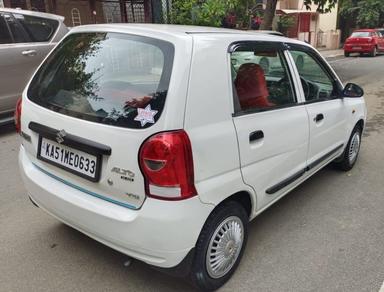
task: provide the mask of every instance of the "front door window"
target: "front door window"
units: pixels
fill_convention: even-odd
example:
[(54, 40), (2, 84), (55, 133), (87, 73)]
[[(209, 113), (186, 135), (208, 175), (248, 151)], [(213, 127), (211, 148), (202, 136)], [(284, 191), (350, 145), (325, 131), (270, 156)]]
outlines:
[(323, 68), (316, 59), (306, 52), (297, 50), (291, 50), (290, 52), (296, 64), (300, 78), (304, 93), (306, 101), (313, 101), (325, 99), (330, 99), (333, 97), (337, 96), (337, 90), (335, 90), (334, 82), (329, 75)]

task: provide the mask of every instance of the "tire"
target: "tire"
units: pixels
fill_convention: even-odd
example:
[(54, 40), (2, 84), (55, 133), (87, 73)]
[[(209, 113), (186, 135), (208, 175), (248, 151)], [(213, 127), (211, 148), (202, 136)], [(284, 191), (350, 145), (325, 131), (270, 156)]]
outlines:
[(358, 126), (356, 126), (353, 130), (343, 154), (334, 162), (334, 165), (338, 168), (344, 171), (348, 171), (352, 169), (355, 164), (357, 160), (360, 148), (361, 143), (361, 139), (362, 129)]
[(376, 57), (377, 53), (377, 48), (376, 45), (371, 53), (371, 57)]
[(351, 56), (350, 55), (350, 53), (348, 52), (344, 52), (344, 56), (347, 57)]
[[(241, 259), (246, 245), (248, 234), (248, 216), (244, 208), (238, 203), (234, 201), (228, 201), (217, 207), (209, 216), (199, 236), (195, 249), (195, 253), (191, 268), (190, 277), (192, 284), (201, 291), (212, 291), (217, 289), (226, 283), (230, 278), (236, 269)], [(222, 256), (228, 259), (215, 267), (223, 266), (215, 271), (212, 266), (216, 263), (208, 260), (218, 258), (217, 264)], [(226, 245), (221, 254), (217, 255), (212, 254), (220, 244)], [(220, 237), (219, 243), (215, 243), (214, 239)], [(225, 240), (224, 234), (228, 234), (229, 238)]]

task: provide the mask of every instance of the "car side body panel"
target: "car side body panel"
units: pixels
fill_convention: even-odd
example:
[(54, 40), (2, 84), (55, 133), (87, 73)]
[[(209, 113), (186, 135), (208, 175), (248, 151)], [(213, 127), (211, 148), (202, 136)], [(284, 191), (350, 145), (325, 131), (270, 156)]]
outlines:
[(230, 43), (227, 37), (223, 37), (212, 43), (210, 35), (193, 35), (194, 45), (185, 115), (184, 127), (188, 134), (191, 141), (194, 161), (195, 178), (196, 188), (200, 198), (203, 202), (217, 205), (226, 198), (239, 191), (247, 191), (252, 195), (252, 202), (256, 202), (255, 194), (249, 186), (245, 185), (242, 179), (238, 151), (238, 144), (235, 127), (232, 121), (233, 106), (232, 91), (230, 84), (230, 76), (228, 70), (229, 56), (226, 50)]

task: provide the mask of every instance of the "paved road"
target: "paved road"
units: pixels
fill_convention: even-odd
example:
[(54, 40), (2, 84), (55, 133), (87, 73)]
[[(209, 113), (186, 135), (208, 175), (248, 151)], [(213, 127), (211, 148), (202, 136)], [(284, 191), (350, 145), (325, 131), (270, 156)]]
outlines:
[[(384, 279), (384, 174), (383, 170), (384, 160), (384, 78), (383, 74), (384, 56), (375, 58), (353, 58), (338, 60), (331, 63), (345, 81), (354, 81), (364, 85), (366, 92), (366, 98), (369, 108), (369, 120), (359, 160), (355, 168), (350, 173), (342, 173), (327, 167), (254, 220), (251, 224), (249, 242), (242, 262), (234, 277), (221, 291), (374, 291), (378, 291)], [(153, 270), (144, 264), (136, 261), (124, 268), (125, 256), (94, 241), (57, 221), (31, 205), (26, 196), (26, 191), (21, 183), (16, 162), (18, 142), (12, 128), (0, 129), (0, 291), (191, 291), (191, 287), (183, 281), (171, 278)]]

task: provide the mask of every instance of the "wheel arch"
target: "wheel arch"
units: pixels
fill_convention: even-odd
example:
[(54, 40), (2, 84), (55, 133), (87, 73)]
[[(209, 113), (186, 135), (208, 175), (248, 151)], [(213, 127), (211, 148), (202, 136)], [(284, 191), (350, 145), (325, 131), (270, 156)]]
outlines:
[(229, 196), (220, 202), (214, 209), (218, 208), (220, 206), (225, 203), (229, 201), (234, 201), (238, 203), (242, 206), (243, 206), (249, 218), (251, 218), (255, 211), (256, 207), (256, 198), (250, 193), (247, 191), (243, 190), (235, 193)]
[(358, 121), (355, 126), (355, 128), (358, 127), (361, 129), (362, 132), (364, 129), (365, 124), (363, 119), (362, 119), (358, 120)]

